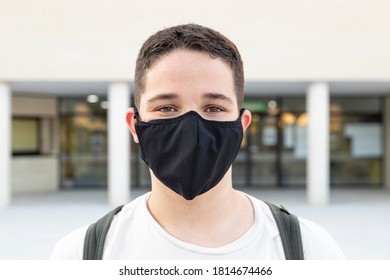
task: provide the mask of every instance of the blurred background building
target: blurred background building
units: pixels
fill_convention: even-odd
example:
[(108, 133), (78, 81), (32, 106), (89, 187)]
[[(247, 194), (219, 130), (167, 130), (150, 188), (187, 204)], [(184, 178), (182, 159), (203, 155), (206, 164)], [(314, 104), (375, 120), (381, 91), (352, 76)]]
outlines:
[(234, 165), (234, 185), (256, 188), (307, 188), (309, 202), (316, 204), (327, 204), (330, 188), (390, 188), (390, 173), (385, 172), (390, 166), (390, 35), (389, 22), (390, 2), (385, 0), (329, 0), (325, 1), (301, 0), (268, 1), (264, 0), (183, 1), (73, 0), (1, 0), (0, 8), (0, 206), (8, 205), (12, 200), (12, 194), (80, 189), (107, 188), (111, 204), (127, 202), (130, 188), (149, 188), (148, 170), (138, 156), (138, 147), (131, 142), (124, 118), (126, 109), (131, 106), (132, 85), (137, 52), (146, 38), (164, 27), (186, 23), (197, 23), (216, 29), (235, 42), (241, 52), (245, 68), (245, 107), (253, 113), (253, 121), (246, 133), (242, 148)]

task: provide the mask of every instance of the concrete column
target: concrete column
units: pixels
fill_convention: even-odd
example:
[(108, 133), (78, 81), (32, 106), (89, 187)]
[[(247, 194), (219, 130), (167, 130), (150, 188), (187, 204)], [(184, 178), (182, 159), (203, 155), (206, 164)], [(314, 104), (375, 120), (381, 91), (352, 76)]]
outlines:
[(326, 205), (329, 201), (329, 191), (330, 187), (329, 182), (329, 89), (327, 83), (313, 83), (308, 86), (307, 97), (308, 129), (308, 136), (307, 140), (308, 144), (307, 163), (307, 197), (310, 204), (318, 206)]
[(386, 97), (385, 101), (384, 112), (384, 119), (383, 117), (384, 123), (384, 150), (385, 148), (384, 157), (383, 168), (382, 168), (384, 176), (384, 188), (389, 189), (390, 189), (390, 172), (387, 172), (388, 168), (390, 168), (390, 97)]
[(8, 206), (11, 202), (11, 180), (10, 176), (11, 172), (11, 91), (9, 85), (5, 83), (0, 83), (0, 131), (1, 135), (0, 140), (0, 208)]
[(109, 103), (108, 114), (108, 167), (108, 198), (110, 206), (117, 206), (129, 202), (130, 198), (130, 164), (129, 159), (130, 153), (129, 149), (130, 137), (129, 133), (125, 120), (125, 114), (130, 105), (130, 88), (128, 83), (111, 83), (108, 88), (108, 99)]

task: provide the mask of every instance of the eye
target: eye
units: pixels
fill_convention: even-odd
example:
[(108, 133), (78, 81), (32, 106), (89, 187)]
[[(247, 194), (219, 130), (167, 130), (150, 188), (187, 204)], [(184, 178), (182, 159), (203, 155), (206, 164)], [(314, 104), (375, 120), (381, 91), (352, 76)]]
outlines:
[(217, 113), (222, 112), (225, 110), (218, 106), (210, 106), (208, 107), (207, 107), (205, 111), (209, 113)]
[(175, 107), (171, 106), (160, 106), (162, 107), (158, 107), (156, 110), (156, 111), (163, 112), (175, 112), (177, 111)]

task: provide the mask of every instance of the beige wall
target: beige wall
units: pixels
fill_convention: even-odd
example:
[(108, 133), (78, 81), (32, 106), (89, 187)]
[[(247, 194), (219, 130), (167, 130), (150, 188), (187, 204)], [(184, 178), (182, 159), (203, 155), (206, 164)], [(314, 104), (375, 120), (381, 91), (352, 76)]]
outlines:
[(140, 46), (147, 36), (163, 27), (181, 23), (193, 22), (207, 25), (221, 31), (235, 42), (241, 51), (245, 62), (246, 78), (250, 80), (272, 81), (319, 80), (390, 80), (390, 33), (389, 22), (390, 0), (328, 0), (324, 1), (302, 0), (225, 0), (211, 1), (207, 0), (189, 1), (169, 0), (163, 1), (137, 0), (133, 1), (125, 0), (42, 0), (38, 1), (18, 0), (2, 0), (0, 4), (0, 80), (11, 81), (37, 80), (42, 81), (126, 81), (132, 79), (135, 57)]
[(12, 193), (16, 193), (48, 192), (57, 190), (59, 177), (58, 159), (54, 156), (29, 156), (27, 157), (13, 157), (11, 168), (12, 172), (11, 176), (12, 180)]
[(12, 189), (13, 193), (32, 192), (53, 191), (58, 189), (59, 163), (57, 155), (58, 153), (58, 135), (57, 131), (58, 125), (58, 115), (57, 100), (54, 98), (39, 98), (35, 97), (31, 98), (18, 96), (12, 98), (12, 115), (15, 117), (32, 117), (41, 119), (40, 140), (40, 145), (41, 155), (27, 156), (13, 156), (11, 165), (12, 175), (11, 173)]
[(19, 116), (26, 116), (53, 117), (57, 116), (57, 111), (58, 111), (56, 98), (52, 98), (24, 97), (14, 96), (12, 99), (12, 114)]

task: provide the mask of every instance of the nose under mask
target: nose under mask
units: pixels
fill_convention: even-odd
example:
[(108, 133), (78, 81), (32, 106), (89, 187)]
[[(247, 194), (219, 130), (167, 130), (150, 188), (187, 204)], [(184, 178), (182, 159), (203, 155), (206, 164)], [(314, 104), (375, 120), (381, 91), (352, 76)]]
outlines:
[(160, 181), (166, 186), (186, 199), (191, 200), (215, 187), (225, 175), (234, 161), (239, 151), (243, 136), (243, 128), (241, 123), (242, 109), (239, 118), (234, 121), (213, 121), (202, 118), (198, 113), (191, 111), (175, 118), (154, 120), (147, 122), (140, 121), (137, 111), (135, 127), (139, 141), (141, 158), (149, 167)]

